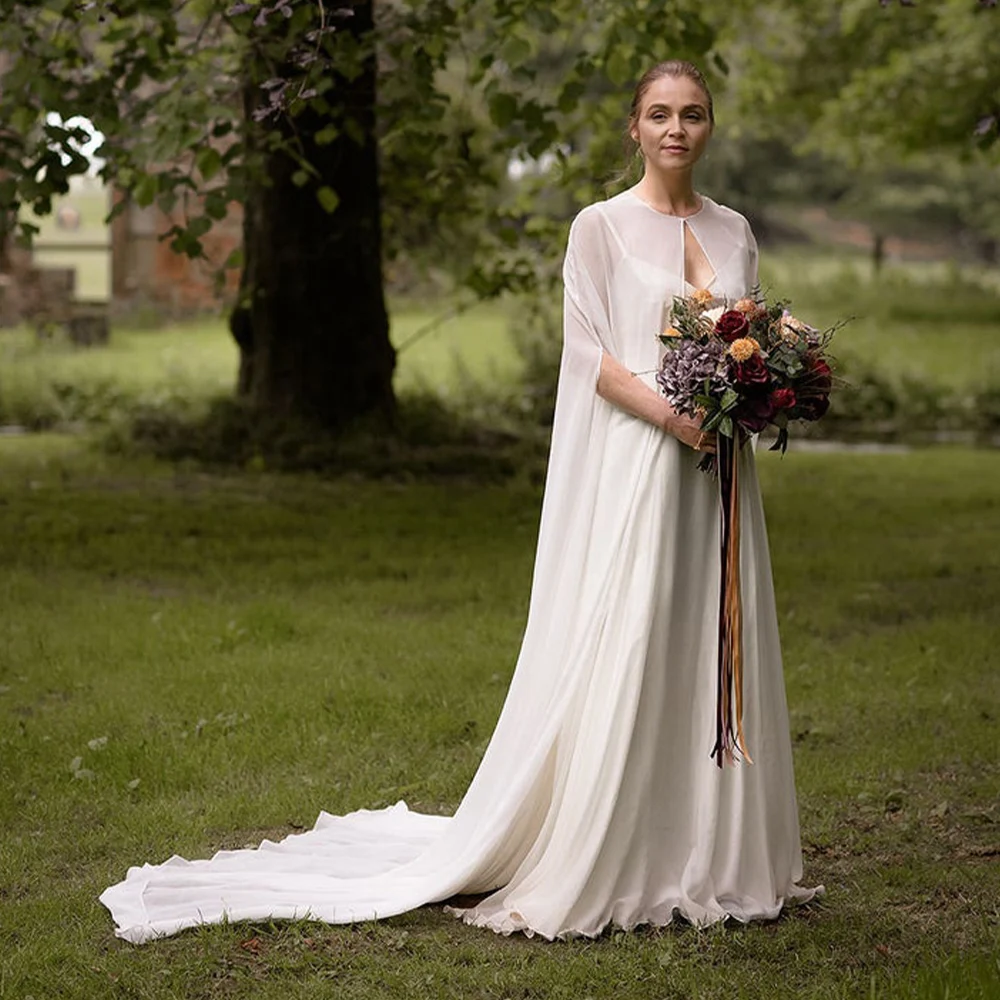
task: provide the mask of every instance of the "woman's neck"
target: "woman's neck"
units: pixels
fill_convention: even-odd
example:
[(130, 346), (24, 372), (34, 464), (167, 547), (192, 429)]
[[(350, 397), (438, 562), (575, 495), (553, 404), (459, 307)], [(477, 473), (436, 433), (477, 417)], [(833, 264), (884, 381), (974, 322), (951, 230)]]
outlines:
[(696, 212), (701, 207), (700, 200), (693, 187), (691, 170), (666, 173), (655, 173), (647, 170), (634, 189), (636, 194), (655, 208), (663, 213), (681, 216)]

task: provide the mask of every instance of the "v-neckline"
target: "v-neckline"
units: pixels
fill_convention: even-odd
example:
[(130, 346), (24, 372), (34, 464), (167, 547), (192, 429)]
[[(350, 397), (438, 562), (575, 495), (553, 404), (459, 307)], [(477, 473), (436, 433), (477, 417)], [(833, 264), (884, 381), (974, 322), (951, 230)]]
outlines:
[[(711, 290), (713, 285), (715, 284), (718, 276), (717, 273), (713, 273), (712, 279), (708, 284), (701, 286), (701, 290)], [(695, 285), (684, 276), (683, 280), (686, 287), (693, 291), (698, 291), (700, 287)]]
[(706, 291), (711, 289), (718, 279), (718, 270), (708, 254), (704, 246), (692, 229), (687, 225), (687, 220), (684, 220), (681, 236), (682, 277), (683, 283), (695, 292), (700, 288), (687, 278), (686, 271), (687, 242), (689, 235), (697, 246), (705, 262), (712, 270), (710, 281), (699, 287)]

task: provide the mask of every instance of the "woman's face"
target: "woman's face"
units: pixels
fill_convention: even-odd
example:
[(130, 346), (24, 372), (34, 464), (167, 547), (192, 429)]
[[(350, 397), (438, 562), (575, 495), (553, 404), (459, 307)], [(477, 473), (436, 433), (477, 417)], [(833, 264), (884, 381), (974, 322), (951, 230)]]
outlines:
[(690, 78), (664, 76), (653, 81), (644, 95), (636, 119), (631, 123), (630, 134), (639, 145), (647, 168), (669, 171), (691, 168), (701, 156), (712, 133), (712, 124), (709, 118), (708, 98), (704, 91)]

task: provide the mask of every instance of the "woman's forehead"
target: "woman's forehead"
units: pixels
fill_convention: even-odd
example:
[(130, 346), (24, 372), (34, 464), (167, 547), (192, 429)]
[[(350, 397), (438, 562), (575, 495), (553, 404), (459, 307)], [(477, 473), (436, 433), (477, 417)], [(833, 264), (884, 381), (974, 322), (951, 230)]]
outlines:
[(660, 104), (671, 106), (699, 105), (703, 107), (707, 106), (706, 95), (700, 86), (688, 77), (673, 77), (665, 76), (657, 79), (652, 82), (644, 95), (642, 103), (643, 107), (648, 107), (654, 104)]

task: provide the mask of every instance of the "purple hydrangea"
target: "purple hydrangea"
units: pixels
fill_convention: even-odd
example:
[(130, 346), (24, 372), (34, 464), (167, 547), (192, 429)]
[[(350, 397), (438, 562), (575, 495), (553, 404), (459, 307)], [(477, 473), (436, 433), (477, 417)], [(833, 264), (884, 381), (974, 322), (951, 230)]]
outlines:
[(709, 394), (714, 396), (722, 394), (728, 386), (727, 367), (723, 357), (726, 346), (722, 341), (713, 338), (704, 343), (685, 338), (668, 350), (656, 375), (656, 380), (669, 403), (680, 413), (695, 417), (698, 406), (694, 398), (705, 393), (705, 380), (709, 381)]

